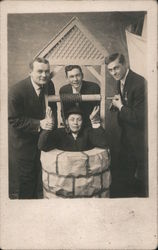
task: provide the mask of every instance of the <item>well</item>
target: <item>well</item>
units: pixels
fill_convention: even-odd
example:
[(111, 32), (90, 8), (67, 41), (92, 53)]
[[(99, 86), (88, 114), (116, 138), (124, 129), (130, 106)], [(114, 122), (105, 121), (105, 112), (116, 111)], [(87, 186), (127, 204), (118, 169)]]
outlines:
[(66, 198), (81, 198), (96, 197), (105, 198), (109, 197), (109, 189), (111, 182), (111, 176), (109, 168), (110, 164), (110, 154), (109, 149), (94, 148), (94, 149), (88, 151), (76, 152), (71, 152), (63, 151), (56, 149), (52, 150), (48, 152), (41, 152), (42, 173), (43, 183), (44, 198), (55, 198), (59, 197)]

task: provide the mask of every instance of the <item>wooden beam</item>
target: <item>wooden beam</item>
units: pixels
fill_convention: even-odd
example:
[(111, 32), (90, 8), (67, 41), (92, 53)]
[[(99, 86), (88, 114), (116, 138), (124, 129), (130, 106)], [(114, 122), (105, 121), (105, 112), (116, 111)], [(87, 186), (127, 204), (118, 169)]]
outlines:
[(44, 57), (49, 53), (49, 52), (60, 40), (61, 39), (66, 35), (69, 30), (74, 27), (74, 22), (75, 18), (72, 18), (69, 23), (66, 24), (59, 32), (60, 33), (58, 33), (51, 39), (47, 45), (46, 44), (44, 48), (43, 46), (43, 49), (33, 58), (39, 57), (37, 56)]
[(100, 74), (96, 71), (94, 67), (90, 66), (86, 66), (86, 67), (95, 77), (100, 83), (102, 79)]
[(53, 77), (64, 67), (62, 66), (55, 66), (53, 70)]
[[(88, 94), (90, 95), (82, 95), (80, 96), (82, 101), (84, 102), (84, 101), (88, 102), (86, 101), (100, 101), (101, 99), (101, 95), (97, 94), (90, 94), (92, 95)], [(60, 96), (56, 95), (51, 95), (47, 96), (47, 99), (44, 99), (51, 102), (60, 102)], [(75, 94), (64, 94), (65, 97), (68, 96), (68, 98), (72, 98), (72, 100), (74, 96), (75, 98)]]
[(101, 101), (101, 109), (100, 111), (102, 123), (102, 124), (105, 129), (105, 104), (106, 88), (106, 68), (105, 64), (103, 65), (101, 65), (101, 76), (102, 80), (101, 81), (101, 98), (102, 96)]
[(92, 42), (94, 45), (100, 52), (104, 59), (108, 54), (106, 50), (97, 40), (89, 31), (80, 21), (77, 17), (73, 17), (59, 32), (59, 33), (54, 36), (49, 42), (48, 44), (44, 46), (42, 50), (38, 53), (36, 55), (34, 58), (35, 58), (39, 56), (41, 57), (45, 57), (55, 46), (71, 29), (75, 26), (80, 30), (89, 41), (93, 41)]
[(73, 64), (89, 66), (93, 65), (96, 66), (96, 65), (100, 65), (104, 64), (104, 58), (95, 59), (91, 60), (93, 59), (87, 59), (71, 58), (56, 58), (46, 57), (46, 58), (50, 63), (50, 65), (73, 65)]
[(98, 42), (98, 40), (94, 37), (96, 36), (93, 36), (89, 30), (83, 25), (79, 19), (77, 20), (76, 21), (76, 25), (84, 34), (87, 38), (88, 40), (92, 41), (92, 42), (95, 46), (100, 52), (105, 58), (108, 54), (107, 50), (102, 46), (100, 42)]
[(45, 94), (44, 96), (45, 100), (45, 107), (47, 111), (48, 105), (48, 95)]

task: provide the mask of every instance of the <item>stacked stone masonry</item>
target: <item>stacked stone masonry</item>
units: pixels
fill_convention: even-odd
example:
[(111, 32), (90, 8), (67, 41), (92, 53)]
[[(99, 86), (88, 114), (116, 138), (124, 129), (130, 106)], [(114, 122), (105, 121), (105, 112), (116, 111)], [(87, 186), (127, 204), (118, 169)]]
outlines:
[(111, 176), (109, 168), (110, 164), (110, 154), (109, 149), (94, 148), (94, 149), (88, 151), (80, 152), (71, 152), (63, 151), (55, 149), (48, 152), (41, 152), (42, 172), (43, 184), (44, 198), (80, 198), (97, 197), (104, 198), (109, 197), (109, 189), (111, 182)]

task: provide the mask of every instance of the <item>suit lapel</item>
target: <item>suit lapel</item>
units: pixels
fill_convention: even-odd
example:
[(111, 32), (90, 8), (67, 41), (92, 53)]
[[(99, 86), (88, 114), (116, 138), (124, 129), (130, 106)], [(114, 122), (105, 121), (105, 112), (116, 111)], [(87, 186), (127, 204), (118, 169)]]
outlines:
[(41, 106), (38, 95), (37, 95), (35, 90), (32, 84), (31, 80), (30, 76), (27, 80), (26, 85), (27, 83), (27, 98), (29, 98), (28, 100), (31, 104), (32, 102), (33, 108), (38, 109), (42, 108), (41, 107)]
[(34, 98), (32, 99), (38, 100), (38, 97), (34, 88), (31, 81), (31, 78), (30, 77), (28, 78), (26, 84), (27, 82), (27, 90), (28, 96)]
[[(32, 84), (31, 79), (29, 76), (27, 83), (27, 88), (29, 96), (30, 97), (32, 97), (35, 101), (39, 102), (39, 97), (36, 92)], [(48, 92), (48, 85), (46, 84), (43, 86), (44, 90), (44, 94), (47, 94)]]
[(130, 88), (132, 83), (131, 82), (131, 74), (132, 74), (131, 70), (129, 70), (128, 75), (127, 75), (124, 87), (123, 91), (123, 95), (124, 97), (125, 93), (127, 93)]
[(131, 70), (129, 70), (128, 75), (127, 75), (123, 91), (123, 99), (126, 104), (128, 103), (128, 97), (129, 93), (128, 93), (130, 90), (132, 86), (132, 74)]
[(121, 94), (120, 85), (120, 81), (117, 81), (117, 91), (120, 95)]
[(71, 93), (72, 95), (73, 92), (71, 84), (68, 84), (67, 93)]
[(26, 108), (28, 112), (34, 115), (34, 117), (39, 117), (37, 118), (43, 119), (45, 116), (45, 104), (44, 102), (41, 104), (38, 96), (37, 95), (35, 90), (32, 84), (31, 79), (32, 78), (28, 77), (25, 82), (25, 89), (23, 91), (25, 98), (25, 102)]
[(82, 84), (80, 92), (81, 94), (85, 94), (86, 92), (86, 86), (87, 86), (85, 82), (86, 81), (82, 81)]

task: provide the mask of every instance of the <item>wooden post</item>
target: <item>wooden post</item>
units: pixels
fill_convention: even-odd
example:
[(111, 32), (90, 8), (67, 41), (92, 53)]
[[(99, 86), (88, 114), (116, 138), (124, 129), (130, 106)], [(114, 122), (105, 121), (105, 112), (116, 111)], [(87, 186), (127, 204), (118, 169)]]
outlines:
[(101, 81), (101, 75), (93, 68), (95, 67), (90, 66), (86, 66), (86, 68), (95, 76), (93, 77), (97, 77), (96, 78), (100, 83)]
[(47, 111), (48, 105), (48, 95), (46, 93), (44, 97), (45, 99), (45, 107)]
[(101, 98), (102, 96), (101, 101), (101, 108), (100, 113), (103, 127), (105, 128), (105, 103), (106, 99), (105, 101), (106, 91), (106, 68), (105, 64), (103, 65), (101, 65)]

